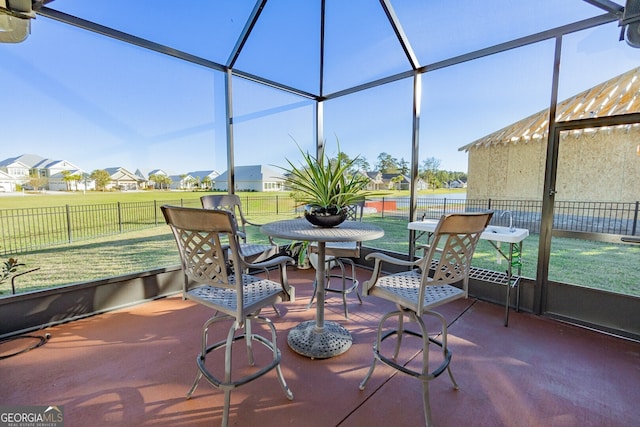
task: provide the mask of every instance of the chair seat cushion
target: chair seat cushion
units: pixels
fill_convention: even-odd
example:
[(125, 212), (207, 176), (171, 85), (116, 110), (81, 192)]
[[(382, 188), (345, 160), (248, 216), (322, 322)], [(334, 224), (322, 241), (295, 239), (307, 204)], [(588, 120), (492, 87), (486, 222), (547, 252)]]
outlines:
[[(276, 300), (278, 295), (283, 291), (282, 285), (276, 282), (251, 275), (242, 274), (243, 286), (243, 308), (249, 312), (256, 306), (262, 307), (266, 305), (264, 300)], [(194, 299), (213, 308), (229, 314), (235, 313), (237, 308), (237, 293), (235, 289), (231, 288), (216, 287), (208, 285), (203, 285), (191, 289), (187, 291), (187, 298)], [(229, 281), (232, 286), (235, 282), (235, 276), (229, 276)]]
[[(414, 270), (384, 276), (379, 278), (374, 288), (370, 290), (370, 295), (374, 295), (391, 301), (418, 312), (417, 301), (420, 289), (421, 279), (421, 274)], [(463, 290), (451, 285), (439, 285), (434, 283), (426, 285), (422, 309), (428, 310), (429, 309), (456, 299), (464, 297)]]

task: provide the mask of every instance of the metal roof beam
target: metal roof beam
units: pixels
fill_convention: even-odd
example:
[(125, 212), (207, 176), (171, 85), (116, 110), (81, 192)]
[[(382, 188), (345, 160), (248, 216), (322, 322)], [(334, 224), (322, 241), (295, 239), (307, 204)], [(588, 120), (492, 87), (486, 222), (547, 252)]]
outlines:
[(410, 42), (403, 29), (401, 23), (392, 6), (390, 0), (379, 0), (386, 14), (407, 58), (411, 65), (412, 69), (416, 69), (420, 66), (419, 61), (412, 48)]
[(583, 0), (592, 5), (602, 9), (607, 12), (611, 13), (615, 15), (619, 18), (621, 17), (624, 10), (624, 7), (610, 0)]
[(241, 51), (247, 40), (259, 17), (267, 2), (267, 0), (257, 0), (253, 10), (246, 22), (244, 27), (231, 53), (227, 62), (227, 66), (232, 69)]
[(494, 54), (506, 51), (571, 33), (594, 27), (600, 25), (616, 21), (617, 17), (611, 14), (605, 14), (591, 18), (524, 37), (496, 45), (438, 62), (423, 66), (417, 71), (422, 72), (431, 71), (466, 62)]
[(89, 21), (46, 7), (42, 7), (37, 13), (48, 18), (99, 34), (134, 45), (196, 64), (220, 71), (226, 71), (226, 67), (221, 64), (175, 49), (138, 37)]

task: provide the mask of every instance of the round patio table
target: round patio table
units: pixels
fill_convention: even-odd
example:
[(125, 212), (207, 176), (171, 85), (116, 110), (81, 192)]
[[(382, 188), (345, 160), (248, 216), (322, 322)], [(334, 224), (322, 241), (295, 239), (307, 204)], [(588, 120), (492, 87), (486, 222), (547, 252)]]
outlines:
[(384, 232), (379, 226), (357, 221), (346, 221), (336, 227), (324, 228), (314, 226), (304, 219), (278, 221), (261, 226), (261, 232), (271, 237), (303, 241), (317, 242), (318, 265), (316, 271), (316, 282), (323, 285), (318, 287), (315, 320), (302, 322), (291, 330), (288, 335), (288, 344), (296, 352), (307, 357), (321, 359), (333, 357), (343, 353), (351, 347), (352, 341), (351, 334), (342, 326), (338, 322), (324, 321), (325, 278), (325, 252), (326, 242), (353, 242), (371, 240), (383, 237)]

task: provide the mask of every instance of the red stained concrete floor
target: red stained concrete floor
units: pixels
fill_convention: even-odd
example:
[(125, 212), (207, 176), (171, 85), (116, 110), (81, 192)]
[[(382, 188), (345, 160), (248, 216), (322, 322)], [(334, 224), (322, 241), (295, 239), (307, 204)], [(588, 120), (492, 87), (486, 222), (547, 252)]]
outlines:
[[(471, 299), (452, 302), (439, 310), (448, 319), (453, 372), (461, 389), (453, 390), (447, 374), (435, 379), (430, 386), (434, 423), (439, 426), (640, 426), (640, 344), (523, 313), (511, 313), (509, 328), (503, 327), (503, 307)], [(174, 296), (49, 328), (36, 334), (51, 333), (51, 340), (40, 348), (0, 361), (0, 405), (64, 405), (65, 426), (208, 426), (221, 424), (223, 394), (203, 380), (190, 400), (184, 398), (196, 375), (195, 360), (200, 343), (200, 327), (213, 313), (208, 309)], [(349, 296), (350, 321), (343, 318), (341, 298), (331, 294), (326, 301), (326, 319), (340, 322), (353, 334), (354, 345), (344, 354), (327, 360), (310, 360), (288, 349), (286, 332), (301, 321), (314, 319), (315, 309), (307, 310), (313, 270), (290, 272), (290, 283), (296, 287), (297, 302), (280, 304), (281, 318), (270, 309), (264, 311), (276, 324), (284, 376), (294, 394), (294, 401), (287, 400), (273, 372), (232, 392), (230, 426), (419, 426), (423, 421), (420, 381), (379, 365), (364, 392), (357, 389), (372, 360), (371, 348), (378, 316), (394, 307), (374, 297), (366, 298), (361, 306), (353, 294)], [(401, 357), (410, 358), (418, 343), (410, 343)], [(15, 343), (0, 346), (0, 354), (6, 354)], [(234, 366), (244, 370), (246, 357), (242, 356)], [(226, 328), (213, 333), (213, 338), (226, 336)], [(363, 270), (361, 279), (367, 279), (369, 273)]]

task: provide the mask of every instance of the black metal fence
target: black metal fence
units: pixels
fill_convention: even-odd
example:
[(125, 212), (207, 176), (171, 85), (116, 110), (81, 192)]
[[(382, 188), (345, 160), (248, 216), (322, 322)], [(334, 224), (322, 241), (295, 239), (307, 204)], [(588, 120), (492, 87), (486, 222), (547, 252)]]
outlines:
[[(164, 224), (160, 208), (161, 204), (200, 207), (199, 199), (141, 202), (17, 209), (0, 209), (0, 255), (8, 255), (42, 248), (139, 230)], [(639, 201), (629, 203), (599, 202), (555, 202), (554, 228), (575, 231), (636, 236), (639, 232), (638, 225)], [(493, 209), (495, 213), (492, 221), (493, 225), (509, 225), (509, 218), (503, 212), (510, 211), (516, 227), (527, 228), (533, 233), (539, 233), (542, 202), (533, 200), (518, 200), (418, 198), (418, 218), (437, 219), (444, 213)], [(243, 197), (242, 203), (245, 215), (250, 217), (273, 216), (292, 217), (300, 214), (294, 200), (288, 197), (255, 195)], [(367, 214), (403, 220), (409, 220), (409, 199), (405, 197), (371, 199), (367, 204), (370, 208)]]
[[(625, 203), (617, 202), (570, 202), (556, 201), (554, 209), (554, 228), (562, 230), (634, 236), (640, 234), (639, 219), (640, 201)], [(539, 233), (540, 229), (542, 206), (542, 201), (530, 200), (459, 199), (435, 198), (418, 198), (417, 205), (417, 218), (438, 219), (442, 214), (455, 212), (476, 211), (491, 209), (495, 212), (492, 221), (492, 225), (509, 226), (509, 216), (504, 214), (509, 211), (516, 227), (529, 229), (530, 233)], [(409, 219), (408, 198), (382, 198), (376, 207), (381, 207), (380, 212), (381, 216)]]

